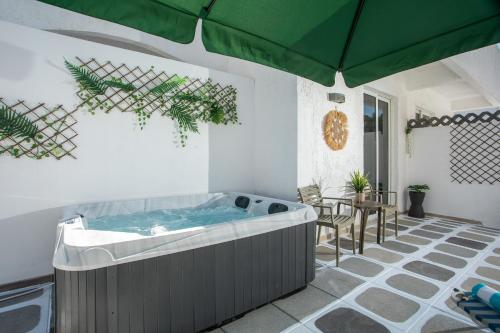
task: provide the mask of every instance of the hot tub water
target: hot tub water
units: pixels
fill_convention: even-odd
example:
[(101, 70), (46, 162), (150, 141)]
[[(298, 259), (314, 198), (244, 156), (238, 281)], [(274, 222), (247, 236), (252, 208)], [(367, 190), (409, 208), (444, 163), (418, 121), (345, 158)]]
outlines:
[(164, 232), (211, 225), (217, 224), (230, 221), (234, 221), (260, 216), (256, 213), (238, 207), (222, 205), (221, 206), (197, 208), (165, 209), (143, 212), (110, 216), (105, 216), (87, 219), (87, 229), (92, 230), (123, 232), (137, 233), (146, 236), (153, 235)]

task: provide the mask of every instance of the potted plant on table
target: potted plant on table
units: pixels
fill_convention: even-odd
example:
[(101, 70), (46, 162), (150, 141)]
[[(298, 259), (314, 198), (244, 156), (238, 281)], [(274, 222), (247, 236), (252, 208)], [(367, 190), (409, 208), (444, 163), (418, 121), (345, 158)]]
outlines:
[(421, 185), (412, 185), (408, 186), (410, 200), (411, 204), (410, 208), (408, 212), (408, 216), (417, 218), (421, 218), (425, 217), (425, 213), (422, 204), (424, 200), (425, 196), (425, 191), (430, 190), (430, 187), (426, 184)]
[(350, 183), (348, 187), (355, 192), (355, 201), (359, 203), (364, 201), (364, 197), (365, 195), (364, 191), (368, 188), (369, 184), (368, 177), (367, 175), (363, 175), (359, 170), (357, 170), (352, 173), (351, 174), (351, 179)]

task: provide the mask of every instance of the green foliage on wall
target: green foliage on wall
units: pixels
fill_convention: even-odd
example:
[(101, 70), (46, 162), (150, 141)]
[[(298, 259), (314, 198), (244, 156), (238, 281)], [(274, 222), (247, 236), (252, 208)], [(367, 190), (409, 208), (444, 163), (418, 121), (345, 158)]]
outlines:
[(23, 115), (18, 114), (10, 108), (4, 106), (0, 106), (0, 140), (10, 136), (14, 138), (29, 138), (33, 139), (39, 131), (38, 128), (30, 119)]
[(10, 106), (4, 103), (0, 97), (0, 155), (7, 153), (14, 157), (19, 158), (24, 156), (35, 159), (40, 159), (53, 156), (52, 157), (59, 159), (65, 156), (70, 156), (75, 157), (71, 153), (77, 146), (71, 141), (77, 134), (71, 127), (77, 122), (73, 117), (60, 106), (49, 108), (42, 103), (30, 108), (24, 101), (20, 101)]
[[(81, 106), (86, 108), (92, 114), (101, 111), (108, 113), (114, 109), (124, 112), (131, 112), (135, 113), (138, 126), (143, 130), (154, 111), (176, 122), (179, 133), (180, 145), (185, 146), (189, 133), (199, 133), (199, 123), (228, 124), (238, 124), (238, 118), (236, 106), (236, 89), (230, 86), (224, 87), (209, 80), (202, 82), (200, 80), (181, 77), (177, 75), (169, 76), (165, 72), (155, 73), (152, 66), (147, 72), (138, 71), (138, 67), (124, 72), (118, 72), (110, 62), (99, 64), (94, 59), (79, 66), (73, 64), (65, 60), (65, 65), (79, 85), (78, 95), (82, 101)], [(120, 73), (119, 77), (114, 73)], [(95, 67), (91, 68), (92, 63)]]

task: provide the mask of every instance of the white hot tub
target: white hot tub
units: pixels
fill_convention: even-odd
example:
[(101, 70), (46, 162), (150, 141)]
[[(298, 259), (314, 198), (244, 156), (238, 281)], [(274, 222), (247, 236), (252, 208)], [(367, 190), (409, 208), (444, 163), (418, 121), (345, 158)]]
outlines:
[[(211, 245), (280, 229), (304, 223), (314, 221), (317, 216), (313, 208), (307, 205), (248, 194), (231, 192), (193, 195), (86, 204), (68, 207), (65, 211), (65, 222), (58, 224), (56, 248), (53, 263), (56, 269), (76, 271), (93, 269)], [(217, 223), (203, 221), (203, 213), (212, 214), (211, 210), (222, 207), (238, 209), (246, 213), (232, 220), (236, 212), (229, 212), (228, 220)], [(192, 210), (198, 213), (199, 223), (180, 218), (172, 229), (171, 219), (164, 222), (163, 216), (151, 216), (158, 212), (172, 212)], [(135, 232), (133, 225), (141, 223), (141, 219), (151, 219), (151, 229), (147, 223)], [(249, 199), (247, 204), (244, 199), (237, 207), (236, 199), (240, 197)], [(269, 210), (272, 204), (277, 208), (275, 213), (269, 215)], [(120, 228), (120, 224), (127, 224), (125, 228)], [(181, 225), (186, 221), (186, 226)]]
[(68, 207), (65, 211), (65, 219), (57, 227), (57, 242), (53, 261), (56, 279), (56, 328), (59, 333), (73, 331), (76, 324), (82, 332), (92, 327), (96, 332), (130, 332), (142, 329), (146, 323), (159, 332), (195, 332), (217, 326), (228, 320), (304, 287), (314, 279), (314, 242), (316, 214), (312, 206), (243, 193), (230, 192), (87, 204)]

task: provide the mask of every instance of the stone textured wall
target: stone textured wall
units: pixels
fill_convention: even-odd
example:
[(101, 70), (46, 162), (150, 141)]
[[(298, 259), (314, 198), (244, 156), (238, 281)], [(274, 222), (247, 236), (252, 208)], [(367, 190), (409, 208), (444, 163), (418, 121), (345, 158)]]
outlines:
[[(356, 169), (363, 170), (363, 125), (362, 88), (349, 89), (345, 85), (341, 77), (337, 75), (335, 87), (326, 87), (303, 78), (298, 78), (297, 87), (298, 109), (298, 186), (304, 186), (310, 184), (315, 180), (322, 179), (324, 187), (328, 188), (324, 193), (330, 196), (338, 196), (344, 194), (346, 182), (351, 172)], [(323, 132), (323, 124), (325, 115), (335, 107), (347, 115), (348, 119), (349, 136), (346, 145), (342, 150), (334, 151), (330, 149), (324, 141)], [(346, 102), (342, 104), (336, 104), (327, 100), (328, 92), (344, 93)]]

